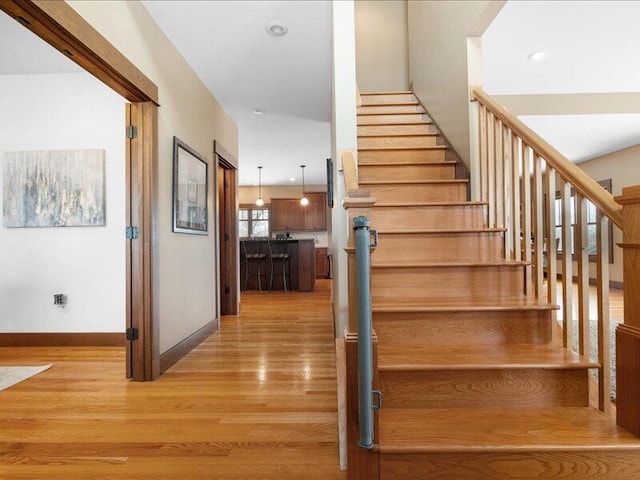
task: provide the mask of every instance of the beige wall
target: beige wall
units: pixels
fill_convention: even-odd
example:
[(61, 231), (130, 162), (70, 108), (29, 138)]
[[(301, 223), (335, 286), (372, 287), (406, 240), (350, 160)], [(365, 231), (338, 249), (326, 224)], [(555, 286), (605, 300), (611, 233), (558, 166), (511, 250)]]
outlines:
[[(612, 183), (612, 192), (614, 196), (620, 195), (623, 188), (629, 186), (640, 184), (640, 145), (638, 145), (615, 152), (584, 162), (578, 164), (579, 167), (597, 181), (611, 179)], [(621, 230), (614, 226), (614, 262), (610, 267), (610, 281), (623, 282), (623, 276), (622, 249), (616, 245), (622, 242), (622, 234)], [(595, 264), (590, 264), (591, 276), (595, 278)]]
[(408, 43), (407, 20), (407, 0), (356, 0), (355, 6), (356, 58), (356, 71), (358, 86), (362, 92), (407, 90), (409, 86), (408, 73)]
[[(467, 44), (469, 36), (482, 34), (476, 27), (479, 22), (487, 23), (483, 15), (492, 2), (485, 0), (461, 1), (432, 1), (410, 0), (408, 4), (409, 64), (409, 78), (415, 93), (463, 161), (468, 165), (470, 157), (469, 136), (469, 86), (470, 76)], [(479, 78), (474, 71), (470, 77), (475, 83)], [(477, 66), (481, 64), (474, 60), (473, 64)]]
[[(280, 185), (278, 186), (262, 186), (262, 198), (265, 203), (270, 203), (271, 198), (292, 198), (301, 197), (302, 189), (300, 185), (291, 186), (285, 185)], [(254, 204), (258, 196), (258, 187), (252, 186), (239, 186), (239, 204)], [(305, 185), (305, 192), (326, 192), (326, 185)]]
[[(157, 254), (158, 264), (155, 297), (159, 303), (160, 351), (164, 352), (190, 335), (216, 317), (216, 247), (213, 214), (210, 219), (211, 228), (208, 236), (172, 234), (172, 143), (174, 134), (211, 162), (213, 158), (213, 139), (217, 140), (231, 153), (237, 157), (238, 146), (236, 125), (224, 111), (183, 58), (165, 36), (141, 3), (116, 1), (69, 1), (68, 3), (158, 86), (159, 92), (158, 190), (158, 228), (159, 238)], [(214, 168), (210, 168), (210, 185), (216, 185), (213, 181)], [(213, 192), (210, 197), (210, 212), (214, 210)]]

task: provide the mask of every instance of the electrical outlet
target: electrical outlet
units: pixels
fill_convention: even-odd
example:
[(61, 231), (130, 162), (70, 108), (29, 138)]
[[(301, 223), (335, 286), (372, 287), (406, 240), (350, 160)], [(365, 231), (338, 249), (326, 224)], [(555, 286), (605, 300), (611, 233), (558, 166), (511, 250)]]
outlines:
[(67, 296), (64, 294), (55, 294), (53, 295), (54, 301), (54, 305), (62, 309), (66, 308), (67, 302)]

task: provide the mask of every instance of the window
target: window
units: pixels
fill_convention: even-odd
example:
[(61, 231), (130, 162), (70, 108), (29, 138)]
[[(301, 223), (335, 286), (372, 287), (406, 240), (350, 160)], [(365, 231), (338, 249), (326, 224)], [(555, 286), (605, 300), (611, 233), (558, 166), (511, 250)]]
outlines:
[[(597, 234), (596, 217), (597, 209), (591, 202), (587, 200), (587, 229), (588, 239), (587, 250), (590, 261), (595, 261), (597, 252), (596, 236)], [(558, 246), (557, 250), (559, 254), (562, 252), (562, 203), (560, 196), (560, 192), (557, 192), (555, 202), (556, 236)], [(576, 221), (576, 198), (574, 190), (572, 188), (570, 203), (571, 231), (571, 235), (572, 255), (575, 256), (575, 247), (576, 241), (574, 232), (574, 228)], [(609, 262), (613, 264), (613, 225), (609, 221)], [(611, 179), (597, 182), (609, 192), (611, 192)]]
[(263, 207), (260, 208), (254, 207), (241, 206), (238, 217), (239, 225), (239, 238), (267, 237), (270, 237), (270, 209)]

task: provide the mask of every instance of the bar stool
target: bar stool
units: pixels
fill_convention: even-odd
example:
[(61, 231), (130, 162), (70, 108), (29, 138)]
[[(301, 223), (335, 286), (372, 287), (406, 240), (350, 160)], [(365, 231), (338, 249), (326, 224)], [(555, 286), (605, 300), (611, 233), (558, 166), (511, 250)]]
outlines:
[[(288, 252), (288, 242), (285, 240), (269, 240), (269, 253), (271, 264), (271, 270), (269, 290), (272, 290), (274, 275), (282, 276), (283, 280), (284, 291), (287, 291), (287, 272), (290, 268), (290, 255)], [(280, 273), (274, 273), (275, 265), (279, 260), (281, 263)]]
[[(249, 281), (251, 276), (257, 275), (259, 290), (262, 291), (261, 284), (262, 269), (261, 266), (263, 262), (267, 259), (267, 254), (263, 251), (264, 247), (268, 242), (261, 240), (245, 240), (241, 242), (242, 252), (245, 263), (245, 285), (244, 289), (247, 290), (249, 285)], [(251, 274), (251, 262), (256, 264), (255, 274)]]

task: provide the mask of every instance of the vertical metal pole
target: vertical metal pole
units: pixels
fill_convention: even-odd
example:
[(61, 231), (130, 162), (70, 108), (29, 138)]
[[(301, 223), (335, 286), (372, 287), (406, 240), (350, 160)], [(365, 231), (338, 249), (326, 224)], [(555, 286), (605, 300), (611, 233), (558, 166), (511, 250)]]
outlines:
[(370, 450), (374, 446), (373, 415), (373, 401), (372, 397), (373, 383), (372, 321), (370, 287), (370, 222), (365, 216), (359, 216), (354, 219), (353, 226), (355, 232), (356, 254), (357, 300), (358, 322), (358, 380), (359, 420), (359, 446)]

